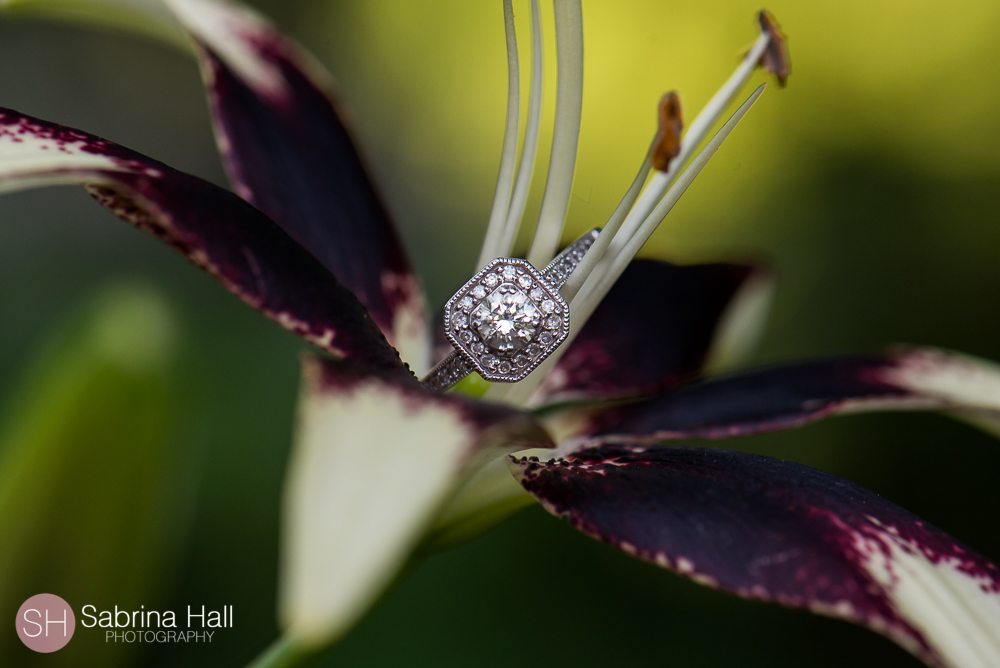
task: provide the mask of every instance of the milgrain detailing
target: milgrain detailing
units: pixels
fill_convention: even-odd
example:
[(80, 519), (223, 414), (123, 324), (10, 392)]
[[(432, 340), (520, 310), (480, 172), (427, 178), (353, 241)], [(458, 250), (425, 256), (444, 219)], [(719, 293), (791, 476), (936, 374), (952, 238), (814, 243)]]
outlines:
[(933, 665), (987, 667), (1000, 650), (996, 621), (1000, 616), (1000, 568), (932, 526), (873, 493), (838, 477), (797, 464), (734, 451), (606, 445), (550, 458), (508, 458), (511, 471), (550, 513), (564, 518), (576, 528), (623, 551), (711, 586), (748, 598), (770, 601), (856, 622), (884, 634)]
[(540, 272), (526, 260), (511, 258), (497, 258), (488, 263), (448, 300), (444, 308), (444, 334), (454, 349), (434, 366), (423, 382), (429, 387), (443, 391), (474, 370), (489, 381), (510, 383), (524, 379), (561, 345), (570, 332), (570, 314), (568, 305), (559, 291), (582, 260), (597, 238), (597, 229), (586, 233), (564, 249)]
[(452, 297), (445, 306), (444, 326), (446, 335), (461, 355), (488, 381), (511, 382), (524, 378), (561, 344), (569, 332), (569, 307), (559, 294), (557, 287), (550, 284), (526, 260), (499, 258), (489, 263)]

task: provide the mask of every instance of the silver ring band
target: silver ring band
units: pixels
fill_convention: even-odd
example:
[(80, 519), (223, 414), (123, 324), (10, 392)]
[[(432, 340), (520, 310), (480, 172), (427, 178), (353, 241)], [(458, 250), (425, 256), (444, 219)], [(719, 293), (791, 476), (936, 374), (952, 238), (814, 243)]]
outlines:
[(558, 292), (596, 240), (599, 230), (593, 229), (558, 254), (540, 273), (523, 260), (498, 258), (479, 272), (449, 300), (445, 307), (445, 334), (455, 348), (426, 375), (422, 382), (433, 389), (444, 391), (475, 370), (492, 382), (517, 382), (525, 377), (565, 340), (569, 330), (569, 308)]

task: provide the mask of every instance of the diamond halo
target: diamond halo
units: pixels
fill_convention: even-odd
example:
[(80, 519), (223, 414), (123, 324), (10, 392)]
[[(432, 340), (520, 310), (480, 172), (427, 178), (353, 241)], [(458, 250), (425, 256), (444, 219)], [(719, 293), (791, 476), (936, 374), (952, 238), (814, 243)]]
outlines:
[(445, 335), (464, 359), (485, 379), (494, 382), (515, 382), (523, 379), (560, 345), (569, 333), (569, 307), (556, 288), (549, 284), (537, 270), (524, 259), (498, 258), (487, 265), (474, 276), (446, 303), (444, 317)]

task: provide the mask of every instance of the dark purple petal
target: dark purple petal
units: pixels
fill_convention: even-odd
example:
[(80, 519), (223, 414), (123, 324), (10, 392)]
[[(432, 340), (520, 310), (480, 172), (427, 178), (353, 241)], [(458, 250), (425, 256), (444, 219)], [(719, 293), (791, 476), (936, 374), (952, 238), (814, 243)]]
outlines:
[(205, 271), (243, 301), (301, 337), (336, 356), (357, 358), (376, 368), (400, 370), (401, 362), (355, 296), (310, 254), (260, 212), (232, 193), (98, 137), (0, 108), (0, 191), (45, 185), (74, 183), (86, 186), (95, 199), (128, 222), (160, 239)]
[(333, 102), (329, 77), (317, 62), (260, 16), (235, 4), (171, 0), (170, 5), (201, 47), (203, 69), (223, 160), (236, 192), (269, 216), (310, 252), (359, 298), (393, 345), (398, 346), (408, 361), (413, 361), (415, 344), (426, 358), (427, 327), (423, 291), (407, 260), (399, 238), (367, 174), (361, 158)]
[(544, 462), (511, 458), (511, 468), (527, 489), (554, 515), (565, 518), (574, 527), (629, 554), (690, 577), (700, 583), (751, 598), (801, 608), (861, 624), (886, 635), (933, 665), (990, 666), (1000, 664), (1000, 568), (948, 535), (866, 489), (832, 475), (799, 464), (741, 452), (679, 448), (646, 448), (608, 444)]
[(881, 354), (845, 356), (764, 369), (682, 387), (663, 395), (603, 414), (582, 431), (591, 433), (627, 435), (642, 441), (687, 438), (718, 438), (791, 428), (837, 413), (885, 410), (964, 410), (1000, 415), (1000, 370), (991, 362), (931, 349), (895, 349)]
[(565, 400), (632, 396), (657, 392), (673, 387), (697, 374), (704, 366), (721, 320), (741, 288), (752, 282), (765, 280), (766, 272), (750, 266), (733, 264), (706, 264), (682, 266), (654, 260), (637, 260), (632, 262), (593, 314), (557, 365), (543, 382), (534, 403), (552, 403)]

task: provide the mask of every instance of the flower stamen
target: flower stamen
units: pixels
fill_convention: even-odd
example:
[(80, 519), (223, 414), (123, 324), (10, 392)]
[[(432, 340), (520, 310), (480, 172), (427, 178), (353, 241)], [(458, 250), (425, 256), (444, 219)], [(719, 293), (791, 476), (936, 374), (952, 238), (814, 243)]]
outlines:
[[(682, 139), (678, 141), (682, 126), (680, 102), (676, 94), (668, 94), (661, 99), (659, 108), (660, 126), (635, 179), (588, 253), (559, 292), (571, 306), (572, 322), (568, 337), (564, 344), (522, 381), (500, 387), (494, 385), (487, 390), (485, 397), (518, 405), (526, 405), (541, 380), (555, 365), (601, 301), (704, 166), (762, 93), (764, 86), (760, 86), (740, 107), (678, 178), (681, 168), (691, 156), (758, 66), (762, 66), (778, 78), (779, 84), (783, 84), (790, 70), (786, 41), (772, 15), (763, 10), (757, 16), (762, 33), (747, 52), (738, 67), (697, 116)], [(532, 248), (534, 252), (542, 234), (543, 222), (541, 215)], [(564, 207), (553, 242), (556, 245), (565, 215)], [(657, 170), (652, 179), (647, 178), (655, 160)], [(549, 235), (556, 227), (549, 222)], [(561, 62), (564, 54), (557, 49)], [(553, 167), (550, 161), (550, 182)]]
[[(640, 226), (650, 215), (675, 180), (678, 172), (717, 121), (758, 66), (762, 66), (778, 78), (779, 85), (783, 85), (790, 70), (786, 40), (773, 16), (762, 9), (757, 18), (762, 32), (750, 48), (734, 72), (697, 115), (680, 144), (680, 149), (664, 167), (661, 160), (656, 172), (644, 190), (642, 186), (650, 169), (649, 162), (663, 132), (662, 122), (668, 109), (662, 108), (666, 99), (661, 99), (661, 126), (648, 155), (626, 196), (607, 223), (588, 255), (563, 287), (560, 294), (571, 303), (591, 274), (604, 275), (615, 257), (619, 255)], [(680, 123), (679, 108), (676, 122)], [(622, 209), (628, 200), (628, 208)]]
[(664, 95), (659, 104), (659, 129), (634, 180), (611, 217), (602, 229), (600, 234), (591, 249), (561, 289), (562, 296), (569, 302), (574, 298), (588, 277), (600, 261), (628, 215), (633, 208), (655, 162), (658, 170), (665, 169), (670, 160), (679, 153), (682, 124), (680, 101), (677, 93), (673, 91)]
[(537, 268), (544, 267), (554, 256), (560, 240), (572, 191), (581, 120), (583, 85), (583, 42), (582, 9), (580, 0), (553, 0), (556, 38), (557, 68), (557, 93), (552, 145), (547, 179), (535, 234), (526, 259)]
[(660, 171), (666, 171), (669, 167), (671, 161), (681, 152), (681, 136), (683, 125), (681, 106), (679, 96), (676, 91), (671, 91), (662, 97), (658, 106), (659, 125), (657, 134), (653, 141), (654, 148), (651, 157), (651, 166)]
[(498, 257), (507, 257), (511, 255), (513, 247), (522, 219), (535, 167), (540, 126), (543, 91), (543, 50), (539, 0), (531, 0), (532, 29), (532, 64), (531, 85), (528, 104), (528, 116), (521, 156), (512, 197), (499, 247)]
[(773, 15), (766, 10), (761, 10), (758, 15), (758, 21), (763, 33), (769, 34), (771, 39), (760, 59), (760, 65), (769, 72), (775, 75), (780, 87), (784, 87), (790, 72), (790, 58), (787, 45), (787, 39)]
[(571, 303), (571, 324), (568, 337), (558, 349), (522, 381), (504, 386), (492, 385), (485, 394), (484, 399), (503, 401), (515, 405), (526, 405), (542, 380), (555, 365), (604, 297), (624, 271), (627, 266), (694, 180), (703, 168), (761, 95), (766, 85), (762, 83), (736, 111), (692, 162), (662, 200), (646, 218), (621, 252), (609, 261), (608, 270), (602, 274), (592, 273)]
[(513, 182), (519, 132), (520, 92), (519, 66), (512, 0), (503, 0), (503, 8), (506, 39), (508, 70), (508, 98), (505, 129), (497, 184), (486, 233), (477, 266), (477, 271), (497, 257), (507, 217)]
[[(627, 217), (620, 232), (616, 234), (607, 253), (607, 261), (618, 255), (672, 184), (681, 168), (704, 139), (710, 129), (719, 119), (757, 67), (771, 39), (770, 33), (763, 31), (734, 72), (694, 119), (682, 141), (679, 153), (670, 161), (666, 170), (659, 171), (653, 178), (641, 196), (634, 211)], [(597, 271), (606, 268), (606, 264)]]
[(586, 321), (629, 264), (717, 150), (731, 133), (764, 91), (766, 84), (761, 84), (737, 110), (698, 155), (648, 216), (618, 254), (612, 258), (606, 271), (601, 275), (592, 274), (571, 304), (575, 321), (582, 323)]

